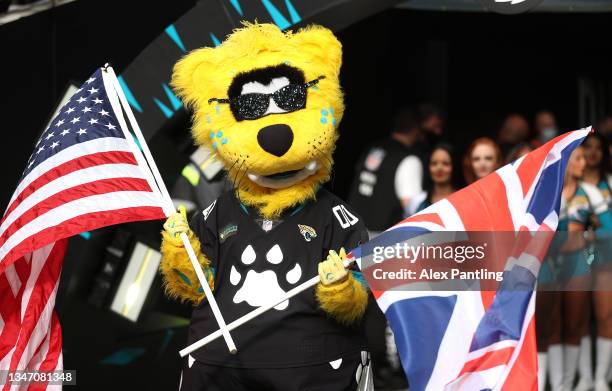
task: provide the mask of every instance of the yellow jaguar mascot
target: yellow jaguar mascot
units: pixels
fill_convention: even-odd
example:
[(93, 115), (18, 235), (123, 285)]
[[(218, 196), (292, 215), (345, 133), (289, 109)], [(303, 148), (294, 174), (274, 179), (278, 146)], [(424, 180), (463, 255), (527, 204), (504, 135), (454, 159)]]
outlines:
[(194, 342), (215, 331), (218, 327), (179, 236), (184, 232), (188, 235), (225, 319), (228, 323), (262, 305), (272, 304), (294, 287), (319, 273), (321, 280), (315, 290), (305, 291), (277, 305), (271, 310), (232, 332), (239, 354), (230, 355), (221, 339), (199, 349), (189, 356), (182, 373), (181, 390), (297, 390), (356, 390), (365, 356), (361, 321), (368, 302), (368, 294), (359, 272), (343, 268), (344, 249), (352, 249), (367, 240), (367, 232), (360, 218), (340, 199), (321, 186), (330, 178), (338, 125), (344, 112), (343, 97), (339, 82), (342, 55), (340, 43), (329, 29), (313, 25), (295, 32), (283, 32), (273, 24), (244, 24), (216, 48), (202, 48), (189, 53), (174, 66), (172, 85), (187, 107), (193, 108), (193, 136), (197, 144), (213, 148), (235, 190), (224, 194), (188, 222), (183, 209), (164, 223), (161, 271), (167, 296), (194, 303), (194, 308), (189, 333), (189, 343)]

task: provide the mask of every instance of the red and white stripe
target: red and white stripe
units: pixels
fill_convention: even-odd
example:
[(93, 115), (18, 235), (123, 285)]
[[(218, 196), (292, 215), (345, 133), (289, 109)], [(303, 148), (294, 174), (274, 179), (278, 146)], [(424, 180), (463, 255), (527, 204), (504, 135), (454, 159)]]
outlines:
[(32, 170), (19, 184), (0, 224), (0, 274), (14, 261), (35, 249), (55, 241), (57, 237), (66, 237), (104, 226), (132, 220), (162, 218), (160, 196), (132, 154), (133, 148), (128, 139), (108, 137), (89, 141), (69, 147), (48, 159)]
[[(6, 273), (0, 275), (0, 296), (2, 303), (0, 314), (5, 321), (0, 330), (0, 370), (37, 370), (44, 371), (62, 369), (61, 344), (61, 334), (59, 322), (53, 310), (61, 269), (61, 262), (65, 252), (67, 239), (63, 239), (32, 252), (30, 257), (22, 257), (11, 265), (15, 272), (12, 278)], [(26, 390), (37, 389), (32, 385), (11, 385), (7, 383), (1, 389), (2, 391)], [(16, 281), (20, 281), (18, 291), (14, 291)], [(47, 389), (53, 389), (50, 385)]]

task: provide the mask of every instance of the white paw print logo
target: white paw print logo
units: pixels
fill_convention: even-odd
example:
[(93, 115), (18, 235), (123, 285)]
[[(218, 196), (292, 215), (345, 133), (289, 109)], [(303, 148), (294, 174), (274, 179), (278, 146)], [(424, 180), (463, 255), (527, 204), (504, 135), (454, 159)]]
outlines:
[[(234, 296), (233, 302), (237, 304), (244, 301), (252, 307), (258, 307), (273, 303), (287, 293), (279, 286), (277, 274), (274, 270), (266, 270), (262, 272), (257, 272), (253, 270), (248, 270), (242, 286), (238, 290)], [(279, 265), (283, 260), (283, 254), (280, 245), (276, 244), (267, 251), (265, 257), (266, 261), (273, 265)], [(244, 265), (252, 265), (258, 256), (252, 246), (248, 245), (243, 251), (241, 257), (241, 263)], [(289, 284), (296, 284), (302, 276), (302, 271), (300, 266), (297, 262), (294, 267), (283, 276)], [(230, 283), (235, 286), (241, 282), (242, 276), (232, 264), (230, 275)], [(277, 310), (285, 310), (289, 304), (288, 299), (273, 307)]]

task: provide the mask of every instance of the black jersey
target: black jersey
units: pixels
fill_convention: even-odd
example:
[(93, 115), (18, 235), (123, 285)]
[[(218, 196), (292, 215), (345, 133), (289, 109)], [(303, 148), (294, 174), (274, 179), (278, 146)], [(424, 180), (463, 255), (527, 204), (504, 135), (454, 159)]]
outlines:
[[(325, 260), (330, 249), (338, 250), (342, 247), (349, 251), (367, 239), (367, 232), (360, 218), (337, 197), (322, 188), (317, 192), (316, 201), (309, 201), (288, 212), (277, 223), (262, 219), (238, 201), (233, 192), (225, 193), (203, 211), (196, 214), (190, 225), (202, 244), (202, 251), (211, 262), (215, 272), (215, 285), (214, 294), (226, 322), (229, 323), (256, 308), (270, 303), (297, 285), (317, 275), (319, 262)], [(195, 351), (192, 356), (202, 362), (227, 366), (251, 368), (276, 368), (316, 364), (332, 361), (347, 354), (359, 351), (365, 346), (360, 325), (347, 327), (340, 324), (319, 308), (313, 287), (278, 305), (273, 309), (231, 332), (239, 352), (235, 355), (229, 354), (223, 339), (219, 339)], [(188, 341), (194, 342), (217, 330), (218, 326), (208, 303), (205, 299), (193, 312)]]
[(370, 146), (365, 154), (361, 156), (356, 167), (356, 177), (351, 187), (348, 199), (349, 203), (363, 218), (368, 229), (372, 231), (383, 231), (399, 221), (403, 215), (403, 207), (395, 192), (394, 180), (397, 168), (403, 159), (416, 153), (414, 149), (403, 145), (398, 141), (390, 138), (376, 142)]

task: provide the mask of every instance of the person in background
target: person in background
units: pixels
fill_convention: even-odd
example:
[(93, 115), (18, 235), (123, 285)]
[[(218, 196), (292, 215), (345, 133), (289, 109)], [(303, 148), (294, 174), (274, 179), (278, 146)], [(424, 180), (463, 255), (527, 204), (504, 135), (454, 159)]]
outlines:
[(409, 203), (411, 199), (422, 191), (423, 165), (418, 154), (417, 143), (422, 139), (422, 130), (416, 113), (413, 109), (405, 107), (399, 110), (394, 116), (391, 137), (375, 142), (368, 147), (365, 154), (360, 158), (356, 167), (356, 176), (349, 192), (348, 201), (353, 207), (357, 213), (361, 215), (372, 237), (401, 220), (403, 216), (403, 210)]
[(463, 158), (463, 173), (466, 184), (468, 185), (498, 169), (503, 163), (502, 153), (498, 145), (491, 139), (487, 137), (482, 137), (473, 141)]
[(558, 130), (556, 118), (552, 112), (545, 110), (538, 111), (535, 116), (534, 121), (535, 138), (531, 141), (531, 145), (536, 148), (544, 144), (558, 135), (559, 131)]
[(598, 123), (597, 126), (596, 131), (601, 134), (607, 139), (609, 140), (612, 136), (612, 113), (608, 113), (610, 114), (606, 114)]
[[(578, 390), (585, 390), (606, 391), (610, 390), (606, 376), (612, 362), (612, 292), (610, 292), (610, 282), (612, 282), (612, 245), (609, 239), (612, 234), (612, 223), (610, 163), (609, 149), (605, 137), (598, 133), (591, 133), (583, 143), (586, 161), (586, 168), (581, 188), (583, 196), (589, 203), (590, 222), (585, 215), (578, 219), (585, 226), (590, 223), (595, 232), (595, 245), (596, 255), (592, 262), (594, 287), (592, 297), (597, 328), (596, 351), (596, 362), (595, 375), (593, 380), (591, 360), (591, 337), (586, 329), (580, 344), (579, 370), (580, 378)], [(588, 213), (583, 211), (583, 216)]]
[(441, 110), (437, 106), (430, 103), (421, 103), (416, 107), (416, 112), (422, 132), (423, 141), (419, 144), (419, 148), (425, 156), (429, 156), (434, 146), (445, 140), (444, 127), (444, 117)]
[[(562, 303), (575, 312), (586, 307), (571, 307), (572, 301), (563, 302), (563, 298), (567, 299), (573, 297), (561, 293), (561, 280), (583, 279), (586, 263), (582, 249), (583, 243), (578, 243), (571, 249), (567, 243), (568, 239), (567, 231), (570, 224), (570, 218), (568, 212), (568, 205), (572, 205), (574, 214), (578, 206), (587, 205), (574, 202), (574, 198), (579, 191), (579, 181), (583, 177), (586, 164), (583, 147), (579, 146), (571, 154), (565, 174), (564, 185), (561, 195), (559, 219), (557, 233), (553, 239), (538, 276), (538, 290), (536, 300), (536, 330), (538, 354), (538, 390), (544, 390), (548, 376), (552, 391), (559, 391), (572, 390), (564, 387), (564, 352), (575, 360), (578, 346), (570, 348), (569, 354), (562, 344), (563, 339), (562, 314)], [(572, 223), (573, 231), (577, 228), (576, 224)], [(582, 323), (584, 319), (575, 319)]]
[[(392, 131), (390, 137), (375, 142), (368, 147), (356, 165), (355, 177), (348, 196), (348, 202), (362, 218), (372, 238), (402, 219), (405, 207), (409, 204), (411, 199), (422, 191), (423, 166), (417, 145), (422, 139), (422, 130), (418, 115), (414, 109), (404, 106), (395, 113), (392, 124)], [(396, 389), (407, 388), (407, 381), (401, 366), (392, 333), (382, 312), (371, 297), (366, 314), (365, 323), (367, 341), (372, 357), (374, 376), (374, 384), (377, 389)]]
[(517, 145), (528, 140), (530, 131), (529, 124), (525, 117), (519, 114), (510, 114), (504, 121), (498, 135), (497, 141), (503, 155), (503, 156), (507, 156), (508, 152)]
[(612, 113), (604, 116), (597, 124), (596, 131), (604, 136), (607, 141), (609, 149), (610, 154), (612, 157)]
[(214, 156), (211, 150), (205, 147), (201, 146), (190, 155), (190, 162), (181, 170), (181, 175), (176, 181), (170, 192), (175, 207), (184, 206), (188, 215), (198, 210), (203, 210), (219, 197), (223, 193), (233, 188), (231, 184), (237, 180), (234, 178), (229, 178), (225, 171), (222, 170), (222, 165)]
[(530, 143), (523, 142), (514, 147), (509, 153), (506, 159), (506, 164), (511, 163), (523, 156), (527, 154), (535, 149), (535, 147)]
[(422, 210), (434, 203), (448, 196), (457, 190), (457, 183), (455, 174), (457, 171), (453, 162), (453, 149), (451, 145), (441, 143), (435, 146), (429, 158), (428, 167), (428, 174), (425, 178), (424, 183), (424, 191), (412, 199), (406, 210), (406, 215), (409, 216)]

